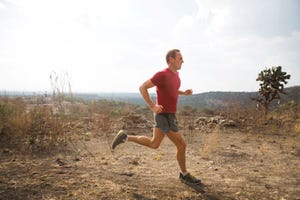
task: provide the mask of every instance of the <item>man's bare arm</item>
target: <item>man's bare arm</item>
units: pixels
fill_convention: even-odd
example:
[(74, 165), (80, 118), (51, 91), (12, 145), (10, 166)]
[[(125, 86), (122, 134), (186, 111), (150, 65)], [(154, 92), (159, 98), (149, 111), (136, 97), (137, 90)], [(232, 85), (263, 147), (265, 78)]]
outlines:
[(139, 87), (139, 89), (141, 94), (147, 104), (152, 111), (156, 113), (160, 113), (162, 111), (163, 107), (160, 105), (158, 105), (154, 104), (150, 97), (148, 90), (148, 89), (153, 87), (155, 86), (150, 79), (146, 81)]

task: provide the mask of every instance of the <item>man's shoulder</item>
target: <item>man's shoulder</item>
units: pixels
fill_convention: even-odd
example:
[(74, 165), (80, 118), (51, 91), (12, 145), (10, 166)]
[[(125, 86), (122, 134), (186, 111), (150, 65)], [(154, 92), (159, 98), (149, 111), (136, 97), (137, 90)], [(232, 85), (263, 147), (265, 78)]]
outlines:
[(168, 73), (168, 68), (164, 68), (166, 69), (163, 69), (159, 71), (156, 72), (154, 76), (162, 76)]
[(166, 68), (158, 72), (159, 73), (165, 75), (172, 74), (171, 70), (168, 68)]
[(161, 85), (159, 84), (166, 79), (168, 73), (168, 69), (166, 68), (164, 69), (159, 71), (154, 74), (152, 78), (150, 78), (150, 79), (154, 85), (159, 86), (157, 85)]
[(167, 73), (169, 71), (168, 68), (165, 68), (161, 70), (156, 73)]

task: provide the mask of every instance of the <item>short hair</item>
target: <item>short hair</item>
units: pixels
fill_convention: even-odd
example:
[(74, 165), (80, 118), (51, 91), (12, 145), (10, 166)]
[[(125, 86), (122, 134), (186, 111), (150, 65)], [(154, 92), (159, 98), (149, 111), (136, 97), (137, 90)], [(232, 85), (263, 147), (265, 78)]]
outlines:
[(169, 63), (169, 59), (170, 57), (175, 58), (176, 56), (176, 52), (180, 52), (180, 50), (178, 49), (171, 49), (173, 50), (169, 50), (166, 55), (166, 62)]

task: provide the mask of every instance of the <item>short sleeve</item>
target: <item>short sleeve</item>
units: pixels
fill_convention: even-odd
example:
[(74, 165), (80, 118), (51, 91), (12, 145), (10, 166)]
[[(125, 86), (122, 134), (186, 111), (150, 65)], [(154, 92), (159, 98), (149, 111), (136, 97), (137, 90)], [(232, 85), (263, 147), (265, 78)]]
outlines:
[(161, 86), (161, 85), (164, 81), (164, 77), (165, 77), (163, 72), (156, 72), (158, 73), (154, 74), (154, 76), (150, 79), (152, 83), (156, 86)]

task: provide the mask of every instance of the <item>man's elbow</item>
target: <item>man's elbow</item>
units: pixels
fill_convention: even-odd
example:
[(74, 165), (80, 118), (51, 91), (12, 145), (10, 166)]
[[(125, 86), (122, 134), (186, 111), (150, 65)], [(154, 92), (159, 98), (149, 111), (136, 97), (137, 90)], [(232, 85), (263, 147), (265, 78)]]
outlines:
[(140, 93), (143, 93), (145, 90), (144, 84), (142, 84), (139, 88)]
[(153, 87), (155, 85), (149, 80), (145, 82), (139, 87), (139, 91), (142, 93), (148, 92), (147, 91), (148, 89)]

